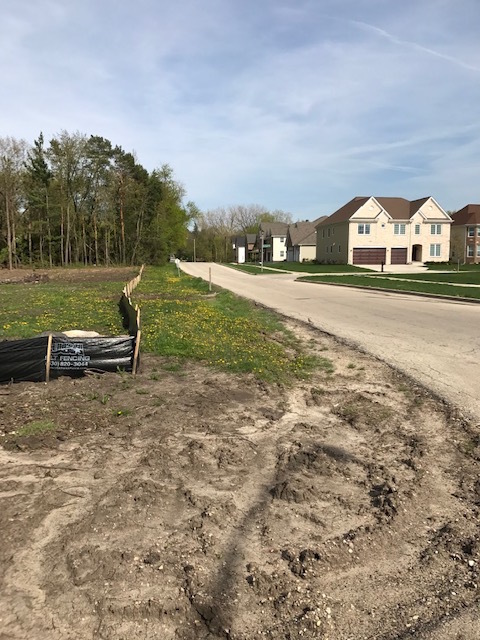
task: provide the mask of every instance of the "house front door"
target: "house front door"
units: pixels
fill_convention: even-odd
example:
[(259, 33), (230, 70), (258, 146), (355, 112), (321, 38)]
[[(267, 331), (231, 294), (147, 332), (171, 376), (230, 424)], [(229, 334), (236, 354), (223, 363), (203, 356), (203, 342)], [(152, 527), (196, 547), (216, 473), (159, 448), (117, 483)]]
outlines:
[(412, 247), (412, 261), (418, 262), (422, 262), (422, 245), (418, 244), (414, 244)]

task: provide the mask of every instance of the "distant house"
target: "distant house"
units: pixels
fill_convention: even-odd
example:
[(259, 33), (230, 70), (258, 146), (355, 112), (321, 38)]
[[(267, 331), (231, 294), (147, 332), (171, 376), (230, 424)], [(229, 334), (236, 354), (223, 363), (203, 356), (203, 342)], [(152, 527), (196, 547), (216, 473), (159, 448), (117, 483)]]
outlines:
[(256, 245), (256, 241), (257, 237), (256, 234), (246, 234), (244, 235), (239, 235), (232, 238), (232, 246), (234, 250), (234, 261), (240, 264), (247, 262), (253, 261), (258, 253), (258, 249)]
[(480, 263), (480, 204), (469, 204), (452, 215), (453, 222), (451, 228), (451, 258), (455, 260), (459, 260), (463, 263), (476, 264)]
[(316, 259), (316, 225), (327, 217), (323, 216), (312, 222), (307, 221), (290, 224), (288, 228), (286, 244), (287, 252), (287, 260), (297, 262), (310, 261)]
[(287, 256), (286, 245), (286, 241), (289, 224), (278, 222), (260, 222), (257, 244), (260, 250), (263, 243), (263, 262), (274, 262), (285, 261)]
[(246, 262), (246, 238), (243, 234), (232, 238), (232, 247), (234, 251), (234, 261), (239, 264), (242, 264)]
[(450, 254), (450, 227), (452, 219), (431, 196), (412, 201), (396, 197), (375, 197), (371, 196), (354, 198), (327, 218), (317, 224), (317, 246), (316, 257), (318, 262), (361, 265), (376, 264), (405, 264), (415, 262), (438, 261), (447, 261)]

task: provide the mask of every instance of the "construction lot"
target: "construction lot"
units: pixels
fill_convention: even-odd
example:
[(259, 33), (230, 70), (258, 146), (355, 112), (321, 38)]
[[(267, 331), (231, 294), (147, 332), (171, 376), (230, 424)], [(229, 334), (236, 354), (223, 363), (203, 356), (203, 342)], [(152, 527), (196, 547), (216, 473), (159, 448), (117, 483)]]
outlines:
[[(291, 322), (290, 328), (305, 341), (310, 352), (329, 357), (333, 368), (319, 369), (311, 379), (286, 387), (258, 381), (252, 376), (219, 372), (199, 365), (144, 355), (140, 375), (107, 374), (76, 379), (62, 378), (49, 384), (20, 383), (0, 388), (0, 518), (1, 592), (0, 639), (191, 639), (322, 638), (334, 640), (395, 639), (417, 637), (427, 640), (477, 640), (479, 632), (480, 500), (480, 440), (478, 430), (450, 407), (376, 359), (356, 351), (313, 328)], [(56, 428), (37, 432), (33, 426), (46, 420)]]

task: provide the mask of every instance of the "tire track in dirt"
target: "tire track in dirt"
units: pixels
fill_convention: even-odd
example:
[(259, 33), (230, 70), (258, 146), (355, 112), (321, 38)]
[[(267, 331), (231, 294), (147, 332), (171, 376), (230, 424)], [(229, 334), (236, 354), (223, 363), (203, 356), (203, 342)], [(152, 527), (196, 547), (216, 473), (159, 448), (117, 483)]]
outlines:
[[(188, 378), (166, 372), (159, 381), (144, 373), (128, 386), (112, 375), (98, 381), (82, 380), (75, 384), (76, 393), (90, 398), (91, 389), (120, 402), (130, 416), (112, 418), (112, 406), (94, 405), (106, 419), (89, 432), (83, 424), (59, 444), (48, 441), (37, 451), (1, 453), (14, 462), (0, 465), (3, 549), (11, 564), (4, 578), (1, 600), (6, 637), (46, 639), (231, 639), (235, 640), (320, 638), (334, 640), (396, 640), (414, 635), (431, 640), (477, 640), (479, 560), (480, 440), (478, 431), (413, 383), (384, 365), (308, 328), (293, 326), (314, 353), (332, 358), (335, 373), (318, 372), (312, 379), (287, 389), (191, 367)], [(62, 411), (62, 383), (49, 387), (51, 405)], [(35, 387), (28, 411), (32, 415), (37, 398)], [(39, 408), (45, 401), (45, 391), (38, 392)]]

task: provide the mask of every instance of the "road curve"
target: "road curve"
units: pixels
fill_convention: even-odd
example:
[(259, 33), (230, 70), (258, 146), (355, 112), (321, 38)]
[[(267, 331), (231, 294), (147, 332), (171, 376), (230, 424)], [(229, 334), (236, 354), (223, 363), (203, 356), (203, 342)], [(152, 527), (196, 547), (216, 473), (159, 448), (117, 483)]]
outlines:
[(185, 273), (208, 280), (211, 269), (212, 283), (269, 307), (287, 316), (307, 322), (322, 330), (347, 340), (411, 376), (456, 406), (476, 421), (480, 421), (480, 305), (466, 302), (446, 301), (438, 299), (301, 282), (295, 282), (296, 275), (288, 274), (253, 276), (224, 266), (211, 263), (180, 263)]

